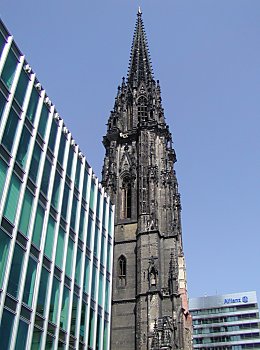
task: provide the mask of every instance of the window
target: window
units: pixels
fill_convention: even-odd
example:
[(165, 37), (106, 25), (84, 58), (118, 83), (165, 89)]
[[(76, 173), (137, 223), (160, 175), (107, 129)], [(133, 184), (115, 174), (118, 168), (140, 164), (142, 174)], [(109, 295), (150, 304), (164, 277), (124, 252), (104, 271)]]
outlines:
[(0, 160), (0, 201), (2, 196), (3, 191), (6, 178), (6, 175), (8, 167), (7, 165), (1, 157)]
[(85, 260), (85, 264), (84, 279), (83, 288), (84, 292), (88, 294), (89, 284), (90, 268), (90, 261), (88, 257), (86, 255)]
[(102, 319), (101, 317), (98, 313), (97, 318), (97, 323), (96, 340), (96, 350), (99, 350), (101, 348), (102, 340), (102, 325), (101, 327)]
[(71, 317), (71, 322), (70, 333), (74, 336), (76, 335), (77, 323), (78, 307), (79, 299), (74, 293), (73, 298), (72, 310)]
[(100, 207), (101, 197), (101, 193), (98, 189), (97, 196), (97, 204), (96, 211), (96, 215), (100, 220)]
[(103, 284), (104, 280), (104, 276), (101, 272), (99, 275), (99, 288), (98, 299), (98, 303), (101, 307), (102, 306), (103, 298), (103, 292), (104, 288)]
[(124, 219), (131, 218), (131, 199), (132, 195), (131, 184), (130, 179), (126, 178), (124, 178), (122, 182), (121, 197), (122, 204), (121, 205), (121, 219)]
[(93, 264), (92, 276), (91, 293), (91, 298), (94, 300), (96, 300), (96, 295), (97, 279), (96, 281), (97, 277), (97, 267), (94, 265)]
[(65, 183), (64, 191), (63, 193), (63, 197), (61, 213), (62, 216), (66, 221), (67, 217), (67, 212), (68, 206), (69, 194), (70, 190), (69, 186)]
[(82, 195), (85, 200), (86, 200), (87, 196), (87, 191), (89, 176), (88, 172), (85, 168), (84, 176), (83, 187)]
[(34, 289), (35, 282), (36, 276), (37, 266), (37, 262), (31, 257), (29, 257), (28, 265), (27, 269), (25, 285), (23, 295), (23, 302), (27, 304), (27, 305), (31, 307), (32, 305)]
[(126, 266), (127, 268), (126, 260), (125, 256), (121, 255), (118, 260), (118, 285), (121, 287), (125, 287), (126, 283)]
[(98, 245), (100, 233), (100, 230), (98, 226), (96, 224), (95, 228), (94, 241), (94, 254), (97, 258), (98, 256)]
[(53, 118), (51, 129), (49, 140), (49, 144), (48, 145), (52, 152), (54, 153), (54, 149), (55, 147), (57, 134), (58, 126), (55, 120)]
[(89, 214), (88, 222), (87, 233), (87, 246), (90, 250), (91, 248), (92, 232), (93, 228), (93, 219), (91, 215)]
[(9, 116), (6, 124), (5, 129), (3, 136), (2, 141), (3, 144), (10, 153), (12, 152), (13, 145), (17, 128), (19, 118), (13, 108), (12, 108), (9, 114)]
[[(42, 269), (40, 282), (38, 298), (37, 302), (37, 306), (36, 311), (44, 316), (45, 314), (46, 307), (45, 307), (48, 288), (49, 277), (49, 273), (46, 268), (43, 267)], [(40, 348), (36, 348), (34, 349), (38, 349)]]
[(61, 178), (60, 174), (57, 172), (56, 171), (55, 177), (54, 184), (52, 192), (52, 197), (51, 202), (54, 207), (54, 208), (58, 209), (58, 204), (60, 196)]
[(18, 60), (13, 51), (11, 50), (10, 50), (7, 57), (2, 73), (1, 78), (2, 76), (2, 79), (5, 83), (9, 90), (11, 88), (13, 81), (17, 65), (18, 61)]
[(18, 333), (17, 331), (16, 341), (15, 350), (26, 349), (27, 336), (28, 330), (28, 326), (30, 325), (24, 321), (20, 319), (19, 322)]
[(52, 323), (57, 324), (57, 318), (59, 301), (60, 289), (60, 284), (59, 280), (55, 277), (54, 276), (53, 281), (52, 290), (50, 303), (49, 318), (49, 319)]
[(10, 238), (1, 228), (0, 231), (0, 288), (1, 288), (3, 283), (5, 272), (6, 264), (9, 250)]
[(32, 123), (34, 123), (36, 113), (39, 99), (39, 95), (36, 89), (37, 88), (33, 88), (32, 90), (30, 99), (26, 114), (28, 118), (31, 122)]
[(113, 210), (111, 206), (109, 209), (109, 214), (108, 229), (108, 234), (111, 238), (113, 233), (114, 232), (113, 221)]
[(46, 157), (44, 167), (43, 173), (41, 186), (41, 190), (45, 195), (47, 197), (48, 190), (50, 182), (50, 177), (51, 169), (52, 165), (50, 160)]
[(42, 152), (41, 148), (37, 142), (36, 141), (34, 148), (33, 155), (32, 153), (32, 158), (30, 166), (29, 175), (32, 180), (36, 183), (38, 175), (39, 166), (40, 164), (41, 152)]
[(22, 133), (20, 140), (19, 146), (16, 157), (16, 161), (19, 163), (22, 168), (25, 168), (27, 158), (28, 154), (29, 145), (31, 137), (31, 135), (29, 131), (26, 127), (24, 127)]
[(102, 265), (104, 265), (105, 261), (105, 244), (106, 238), (104, 234), (102, 232), (101, 243), (101, 247), (100, 260)]
[(29, 82), (29, 78), (25, 71), (24, 72), (23, 68), (20, 74), (18, 82), (15, 93), (15, 98), (21, 107), (22, 107), (24, 99), (24, 98), (27, 88)]
[(79, 247), (78, 246), (77, 251), (76, 263), (75, 278), (75, 282), (79, 285), (80, 285), (81, 271), (82, 263), (82, 259), (83, 253)]
[(77, 209), (78, 201), (76, 196), (74, 194), (73, 199), (73, 200), (71, 212), (71, 218), (70, 225), (73, 230), (75, 230), (75, 226), (77, 213)]
[(81, 162), (79, 159), (78, 159), (77, 162), (76, 172), (75, 181), (75, 185), (79, 190), (80, 178)]
[(6, 99), (4, 95), (0, 92), (0, 122), (1, 120), (5, 106), (6, 102)]
[(104, 330), (103, 345), (103, 350), (108, 350), (108, 328), (109, 326), (107, 321), (104, 321)]
[(10, 222), (14, 223), (18, 202), (20, 191), (21, 182), (15, 174), (13, 173), (10, 183), (6, 202), (5, 204), (4, 215)]
[(21, 245), (16, 244), (15, 247), (13, 255), (11, 268), (9, 278), (7, 289), (7, 292), (16, 298), (17, 298), (19, 290), (20, 284), (21, 273), (23, 264), (24, 252), (24, 250), (19, 246)]
[(63, 293), (62, 306), (60, 320), (60, 327), (66, 331), (67, 331), (68, 321), (69, 302), (69, 290), (65, 285), (64, 288)]
[(65, 152), (66, 138), (64, 134), (62, 132), (59, 146), (58, 156), (58, 160), (61, 165), (63, 165), (64, 153)]
[(44, 253), (48, 258), (52, 260), (52, 255), (54, 238), (55, 228), (55, 221), (50, 215), (49, 218), (47, 227), (46, 238), (45, 242)]
[(55, 263), (61, 270), (62, 268), (64, 257), (64, 248), (65, 234), (66, 234), (64, 230), (60, 227), (59, 226), (58, 239), (56, 251)]
[(108, 242), (107, 251), (107, 271), (110, 272), (111, 258), (111, 251), (112, 247), (111, 242)]
[[(6, 43), (6, 42), (5, 38), (1, 32), (0, 33), (0, 53), (2, 53), (3, 50)], [(1, 58), (1, 54), (0, 55)]]
[(69, 237), (69, 239), (67, 251), (66, 263), (65, 272), (67, 276), (72, 277), (72, 270), (73, 256), (74, 244), (73, 240)]
[(44, 139), (45, 135), (46, 128), (48, 120), (49, 111), (46, 105), (44, 104), (43, 104), (41, 113), (40, 120), (38, 128), (38, 132), (43, 139)]
[(70, 147), (69, 152), (67, 167), (67, 174), (70, 178), (71, 176), (72, 167), (74, 152), (72, 148), (73, 147)]
[(1, 348), (4, 349), (9, 349), (10, 341), (11, 341), (11, 337), (13, 326), (14, 319), (15, 315), (11, 312), (5, 309), (4, 309), (1, 322), (0, 329)]
[(33, 336), (30, 350), (39, 350), (41, 348), (42, 334), (42, 330), (36, 327), (34, 327)]
[(106, 225), (106, 217), (107, 207), (107, 203), (106, 199), (104, 199), (103, 204), (103, 214), (102, 221), (102, 225), (105, 229)]
[(33, 233), (32, 242), (39, 248), (40, 248), (42, 233), (43, 228), (43, 224), (45, 212), (44, 208), (39, 204), (38, 205), (36, 215), (36, 216)]
[(84, 299), (82, 302), (81, 311), (80, 330), (79, 340), (84, 341), (85, 335), (86, 326), (87, 312), (87, 306), (85, 302), (84, 303)]
[(109, 312), (110, 302), (111, 304), (110, 295), (110, 283), (108, 279), (106, 279), (105, 295), (105, 311), (108, 312)]
[[(49, 334), (47, 334), (45, 346), (45, 350), (54, 350), (54, 348), (55, 338)], [(58, 349), (60, 349), (59, 347)]]
[(91, 182), (90, 200), (90, 208), (94, 211), (95, 198), (94, 193), (95, 195), (95, 182), (93, 179)]
[(95, 323), (95, 314), (94, 310), (90, 309), (90, 316), (89, 331), (88, 346), (91, 348), (93, 348), (94, 335)]
[(21, 213), (19, 225), (19, 231), (23, 233), (24, 235), (28, 237), (28, 229), (31, 216), (32, 206), (33, 201), (34, 197), (33, 195), (28, 188), (26, 188), (23, 201), (22, 213)]
[(82, 205), (81, 210), (80, 216), (79, 233), (79, 237), (82, 241), (84, 238), (84, 233), (86, 218), (86, 213), (87, 215), (86, 211)]
[(145, 97), (141, 96), (138, 100), (138, 120), (139, 122), (143, 122), (147, 120), (147, 101)]

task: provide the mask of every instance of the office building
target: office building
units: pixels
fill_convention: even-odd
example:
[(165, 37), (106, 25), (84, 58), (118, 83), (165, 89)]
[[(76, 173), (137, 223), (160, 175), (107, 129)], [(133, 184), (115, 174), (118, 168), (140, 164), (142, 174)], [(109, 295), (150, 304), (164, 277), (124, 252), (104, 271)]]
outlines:
[(154, 79), (142, 17), (141, 11), (139, 8), (130, 57), (130, 62), (127, 79), (123, 79), (115, 100), (115, 104), (109, 118), (107, 132), (103, 140), (106, 151), (102, 175), (103, 183), (115, 206), (115, 235), (113, 281), (111, 346), (113, 350), (120, 349), (128, 350), (191, 349), (191, 322), (187, 302), (185, 261), (183, 252), (181, 222), (181, 205), (174, 165), (176, 158), (172, 143), (172, 136), (166, 122), (162, 105), (160, 85)]
[(12, 349), (18, 350), (30, 349), (35, 350), (46, 349), (109, 349), (110, 335), (111, 293), (114, 220), (114, 208), (81, 151), (28, 63), (2, 22), (0, 22), (0, 348), (5, 350)]
[(260, 349), (260, 323), (258, 306), (256, 293), (252, 291), (250, 292), (245, 292), (222, 295), (208, 296), (190, 299), (190, 310), (193, 320), (193, 339), (194, 349), (207, 350), (225, 350)]

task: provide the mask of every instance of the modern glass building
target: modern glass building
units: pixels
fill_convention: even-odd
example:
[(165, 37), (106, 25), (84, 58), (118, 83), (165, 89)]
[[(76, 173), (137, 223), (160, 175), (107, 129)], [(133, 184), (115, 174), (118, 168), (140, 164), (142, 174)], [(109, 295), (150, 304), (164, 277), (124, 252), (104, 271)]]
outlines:
[(0, 348), (5, 350), (44, 349), (109, 349), (111, 298), (111, 277), (113, 245), (114, 208), (72, 136), (30, 67), (2, 22), (0, 22)]
[(196, 298), (190, 300), (190, 310), (193, 320), (193, 339), (194, 349), (207, 350), (225, 350), (260, 349), (260, 323), (258, 305), (255, 291), (250, 292), (246, 292), (212, 296), (208, 296)]

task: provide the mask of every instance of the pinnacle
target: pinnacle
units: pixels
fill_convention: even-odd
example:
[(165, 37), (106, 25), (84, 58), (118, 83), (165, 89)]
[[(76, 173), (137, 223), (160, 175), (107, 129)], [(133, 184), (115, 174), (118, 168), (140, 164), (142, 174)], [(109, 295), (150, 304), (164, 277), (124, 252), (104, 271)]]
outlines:
[(128, 83), (133, 87), (134, 84), (137, 88), (142, 81), (146, 84), (153, 79), (152, 67), (150, 57), (146, 35), (141, 14), (142, 14), (140, 7), (139, 7), (137, 15), (137, 19), (131, 48), (130, 61), (128, 72)]

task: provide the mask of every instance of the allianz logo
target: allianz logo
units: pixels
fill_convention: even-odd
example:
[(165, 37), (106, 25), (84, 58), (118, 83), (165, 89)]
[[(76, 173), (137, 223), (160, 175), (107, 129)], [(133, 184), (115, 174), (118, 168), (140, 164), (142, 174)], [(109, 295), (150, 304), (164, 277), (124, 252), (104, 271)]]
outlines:
[(224, 299), (224, 304), (239, 303), (247, 303), (248, 301), (248, 297), (246, 296), (241, 297), (243, 298), (228, 298)]

